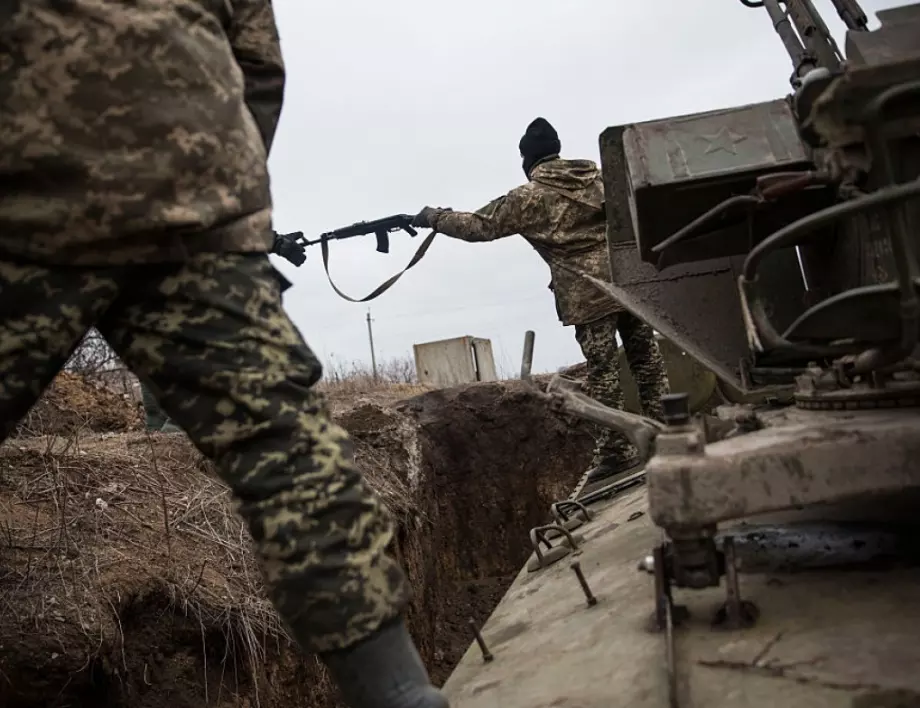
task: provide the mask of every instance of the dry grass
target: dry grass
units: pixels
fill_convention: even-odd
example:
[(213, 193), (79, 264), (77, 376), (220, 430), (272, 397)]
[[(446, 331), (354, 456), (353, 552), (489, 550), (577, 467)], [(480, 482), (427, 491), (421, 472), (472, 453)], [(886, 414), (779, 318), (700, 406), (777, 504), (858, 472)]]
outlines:
[[(69, 652), (83, 650), (87, 662), (121, 643), (120, 618), (127, 607), (152, 595), (168, 598), (169, 606), (200, 623), (203, 636), (216, 629), (226, 638), (233, 659), (245, 661), (244, 671), (256, 675), (270, 644), (288, 641), (273, 608), (264, 595), (261, 576), (253, 558), (248, 533), (232, 511), (226, 487), (208, 473), (201, 458), (182, 437), (140, 434), (106, 435), (89, 440), (56, 437), (14, 440), (0, 448), (0, 464), (3, 468), (0, 537), (0, 548), (6, 557), (0, 575), (0, 600), (8, 623), (54, 638)], [(75, 647), (74, 630), (84, 634)]]
[(318, 385), (321, 390), (357, 393), (365, 393), (388, 388), (394, 386), (416, 385), (417, 379), (414, 361), (410, 356), (387, 360), (378, 364), (376, 374), (369, 365), (362, 362), (354, 361), (347, 363), (339, 359), (333, 358), (323, 366), (323, 378)]
[(317, 389), (323, 392), (330, 406), (333, 415), (340, 415), (346, 410), (368, 403), (383, 405), (415, 396), (430, 390), (430, 387), (417, 383), (414, 362), (410, 356), (386, 361), (379, 365), (376, 377), (370, 367), (360, 362), (345, 363), (334, 359), (324, 366), (324, 376), (317, 385)]
[[(136, 609), (145, 610), (144, 621), (157, 626), (164, 607), (193, 626), (191, 640), (197, 647), (200, 626), (201, 655), (219, 669), (257, 686), (267, 670), (277, 676), (290, 642), (266, 596), (247, 530), (233, 511), (228, 490), (182, 434), (111, 433), (84, 435), (90, 418), (70, 435), (16, 438), (0, 447), (0, 632), (21, 666), (40, 667), (49, 655), (65, 654), (71, 676), (99, 658), (124, 678), (146, 649), (137, 647)], [(347, 415), (346, 426), (359, 432), (355, 458), (373, 487), (407, 531), (396, 550), (425, 604), (444, 590), (433, 585), (425, 589), (433, 555), (420, 504), (430, 504), (430, 489), (420, 496), (416, 487), (422, 464), (418, 429), (407, 416), (384, 404), (424, 392), (426, 388), (392, 375), (374, 377), (356, 366), (330, 372), (322, 385), (334, 406)], [(331, 685), (323, 667), (315, 662), (298, 688), (312, 687), (313, 705), (331, 706)], [(427, 604), (414, 608), (413, 628), (432, 638), (437, 630)], [(205, 682), (213, 705), (225, 685)], [(19, 651), (30, 646), (43, 654), (30, 663)], [(224, 659), (215, 659), (212, 651), (217, 640)], [(50, 419), (43, 418), (32, 428), (45, 428)], [(171, 641), (163, 626), (160, 642)]]
[[(74, 373), (59, 380), (57, 392), (33, 410), (18, 436), (0, 447), (0, 630), (6, 636), (32, 637), (37, 651), (65, 655), (73, 672), (101, 658), (127, 675), (132, 650), (126, 649), (124, 620), (144, 603), (165, 608), (198, 624), (204, 657), (216, 633), (223, 637), (227, 649), (219, 670), (247, 677), (257, 686), (268, 664), (292, 644), (265, 593), (247, 529), (234, 512), (228, 490), (182, 434), (96, 433), (117, 407), (132, 426), (136, 410), (124, 395), (98, 394), (96, 388), (80, 388)], [(367, 480), (399, 521), (422, 520), (414, 487), (418, 471), (418, 441), (401, 416), (384, 406), (429, 390), (416, 383), (411, 358), (381, 365), (377, 377), (359, 365), (328, 367), (320, 388), (327, 394), (334, 414), (371, 415), (370, 436), (357, 444), (356, 459)], [(314, 695), (329, 695), (332, 688), (324, 668), (317, 661), (311, 670)], [(421, 574), (421, 557), (416, 548), (398, 550), (409, 569)]]
[[(202, 640), (217, 630), (228, 644), (225, 669), (258, 680), (269, 657), (289, 647), (291, 642), (266, 596), (248, 531), (234, 512), (228, 490), (182, 434), (140, 433), (15, 438), (0, 447), (0, 601), (4, 616), (3, 630), (46, 636), (71, 655), (81, 653), (84, 666), (99, 656), (118, 657), (125, 663), (121, 620), (126, 610), (152, 596), (200, 625)], [(368, 481), (399, 520), (416, 514), (410, 480), (397, 475), (385, 451), (359, 444), (355, 456)], [(332, 689), (324, 668), (314, 662), (317, 696)], [(396, 448), (403, 450), (412, 445), (395, 440)], [(387, 436), (400, 433), (388, 425)]]

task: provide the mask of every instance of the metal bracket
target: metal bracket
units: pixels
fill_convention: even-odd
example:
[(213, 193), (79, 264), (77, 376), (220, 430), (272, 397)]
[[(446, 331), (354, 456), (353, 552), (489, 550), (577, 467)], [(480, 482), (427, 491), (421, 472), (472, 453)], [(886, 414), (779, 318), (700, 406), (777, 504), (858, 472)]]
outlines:
[[(565, 500), (554, 503), (551, 507), (551, 513), (557, 524), (565, 528), (570, 531), (574, 531), (592, 520), (593, 516), (586, 506), (582, 503), (576, 500)], [(575, 509), (572, 515), (566, 514), (565, 509), (571, 507)], [(576, 516), (580, 512), (582, 519)]]
[[(581, 543), (584, 539), (578, 536), (574, 536), (567, 528), (554, 524), (549, 524), (531, 529), (529, 536), (534, 555), (527, 564), (527, 572), (533, 572), (552, 565), (573, 552), (578, 552)], [(547, 536), (548, 531), (555, 531), (557, 536), (561, 535), (565, 537), (560, 545), (554, 547)], [(548, 550), (544, 553), (540, 547), (541, 543), (545, 545)]]
[(726, 601), (717, 611), (713, 621), (713, 626), (732, 630), (749, 628), (754, 625), (759, 617), (759, 609), (754, 603), (743, 600), (741, 596), (734, 542), (733, 537), (726, 537), (723, 541), (723, 547), (725, 574)]

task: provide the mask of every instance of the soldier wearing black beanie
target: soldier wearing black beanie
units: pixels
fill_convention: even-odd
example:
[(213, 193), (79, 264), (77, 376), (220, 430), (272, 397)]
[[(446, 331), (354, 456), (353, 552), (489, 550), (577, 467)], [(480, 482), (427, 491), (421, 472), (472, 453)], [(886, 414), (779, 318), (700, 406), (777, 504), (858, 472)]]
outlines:
[(528, 179), (533, 168), (542, 162), (558, 158), (561, 151), (561, 144), (557, 132), (546, 119), (539, 117), (529, 124), (519, 143), (520, 154), (523, 161), (523, 169)]
[[(661, 420), (660, 397), (668, 391), (665, 369), (652, 330), (581, 276), (586, 275), (605, 280), (611, 278), (606, 236), (607, 229), (603, 180), (597, 166), (592, 160), (560, 158), (561, 143), (555, 128), (544, 118), (538, 117), (529, 124), (518, 145), (527, 182), (472, 213), (425, 207), (412, 223), (467, 242), (486, 242), (517, 234), (523, 236), (550, 267), (557, 312), (561, 323), (572, 326), (588, 365), (587, 388), (592, 398), (612, 408), (623, 409), (624, 401), (620, 380), (617, 335), (622, 339), (628, 362), (638, 387), (644, 414)], [(589, 482), (632, 473), (636, 468), (637, 452), (624, 436), (608, 429), (598, 429), (592, 469), (583, 476), (579, 489)]]

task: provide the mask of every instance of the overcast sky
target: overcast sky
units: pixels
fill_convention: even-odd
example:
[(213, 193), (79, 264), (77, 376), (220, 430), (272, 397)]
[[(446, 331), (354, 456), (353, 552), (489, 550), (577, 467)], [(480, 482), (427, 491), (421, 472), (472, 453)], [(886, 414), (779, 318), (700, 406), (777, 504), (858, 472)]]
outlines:
[[(524, 182), (517, 145), (525, 126), (538, 115), (547, 118), (559, 132), (565, 157), (598, 160), (598, 136), (610, 126), (773, 99), (788, 94), (789, 61), (764, 9), (747, 9), (737, 0), (640, 0), (465, 0), (461, 2), (338, 0), (331, 2), (274, 0), (288, 74), (285, 105), (270, 161), (276, 229), (315, 235), (350, 223), (397, 213), (415, 213), (427, 204), (471, 211)], [(536, 331), (534, 371), (548, 371), (583, 360), (572, 330), (557, 323), (547, 267), (524, 240), (516, 236), (489, 244), (467, 244), (439, 235), (424, 260), (370, 306), (378, 361), (411, 355), (413, 343), (470, 335), (492, 339), (498, 369), (512, 376), (519, 368), (525, 330)], [(327, 283), (318, 247), (300, 269), (275, 259), (294, 285), (285, 295), (285, 306), (319, 357), (325, 362), (370, 361), (366, 322), (367, 306), (342, 301)], [(374, 236), (331, 244), (331, 271), (338, 286), (353, 297), (363, 297), (391, 274), (403, 268), (427, 230), (414, 239), (393, 233), (389, 256), (375, 252)], [(816, 2), (842, 45), (842, 27), (827, 0)], [(875, 11), (903, 1), (865, 0), (862, 4), (875, 26)]]

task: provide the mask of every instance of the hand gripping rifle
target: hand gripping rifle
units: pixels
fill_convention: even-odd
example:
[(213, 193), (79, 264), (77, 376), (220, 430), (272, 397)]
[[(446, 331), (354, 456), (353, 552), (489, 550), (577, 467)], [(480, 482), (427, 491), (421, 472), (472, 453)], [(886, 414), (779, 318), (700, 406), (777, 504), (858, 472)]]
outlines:
[(360, 299), (355, 299), (343, 293), (332, 280), (329, 270), (329, 241), (345, 239), (375, 234), (377, 243), (376, 250), (381, 253), (389, 253), (389, 234), (398, 231), (404, 231), (414, 238), (418, 232), (411, 226), (414, 216), (406, 214), (398, 214), (374, 220), (358, 222), (323, 234), (312, 240), (307, 240), (302, 231), (279, 236), (294, 246), (303, 254), (306, 247), (319, 244), (322, 250), (323, 263), (326, 274), (333, 289), (340, 297), (351, 302), (361, 303), (369, 301), (378, 297), (391, 287), (402, 275), (422, 259), (433, 241), (436, 232), (432, 231), (421, 244), (407, 266), (401, 271), (384, 282), (368, 295)]

